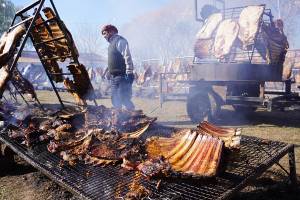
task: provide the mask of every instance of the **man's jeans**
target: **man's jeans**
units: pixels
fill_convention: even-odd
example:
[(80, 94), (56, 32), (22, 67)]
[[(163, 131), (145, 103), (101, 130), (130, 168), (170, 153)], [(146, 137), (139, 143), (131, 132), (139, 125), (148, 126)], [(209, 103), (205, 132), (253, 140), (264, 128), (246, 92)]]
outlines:
[(114, 108), (122, 108), (122, 104), (123, 105), (125, 106), (127, 110), (134, 110), (134, 105), (131, 100), (132, 94), (132, 81), (129, 81), (125, 79), (125, 76), (112, 76), (111, 79), (111, 95), (112, 103)]

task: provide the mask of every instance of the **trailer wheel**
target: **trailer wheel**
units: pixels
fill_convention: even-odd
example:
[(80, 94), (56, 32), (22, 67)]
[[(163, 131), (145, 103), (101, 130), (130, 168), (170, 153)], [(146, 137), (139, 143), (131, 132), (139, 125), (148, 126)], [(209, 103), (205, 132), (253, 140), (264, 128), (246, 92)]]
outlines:
[(198, 123), (204, 120), (211, 121), (212, 121), (216, 120), (220, 110), (220, 105), (214, 93), (209, 91), (210, 92), (200, 92), (192, 94), (190, 94), (187, 100), (187, 111), (188, 115), (193, 122)]

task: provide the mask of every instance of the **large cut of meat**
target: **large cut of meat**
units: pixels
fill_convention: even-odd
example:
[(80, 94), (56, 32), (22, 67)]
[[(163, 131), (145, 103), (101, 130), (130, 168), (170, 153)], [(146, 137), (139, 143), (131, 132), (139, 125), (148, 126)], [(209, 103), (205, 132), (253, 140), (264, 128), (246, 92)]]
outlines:
[(22, 75), (18, 70), (19, 69), (15, 68), (12, 75), (11, 80), (14, 85), (18, 90), (20, 93), (25, 94), (29, 94), (33, 99), (37, 99), (37, 97), (33, 86), (30, 81), (29, 81), (25, 78)]
[(239, 25), (240, 27), (238, 36), (242, 43), (245, 50), (247, 46), (254, 44), (254, 40), (258, 31), (260, 26), (260, 22), (264, 11), (264, 6), (246, 6), (248, 7), (244, 8), (240, 14), (239, 21)]
[(271, 24), (269, 25), (265, 25), (262, 27), (263, 33), (263, 37), (265, 41), (266, 45), (267, 55), (266, 54), (268, 64), (275, 65), (281, 67), (283, 65), (289, 44), (288, 43), (287, 38), (283, 32), (282, 32)]
[(214, 43), (214, 53), (215, 57), (219, 59), (223, 59), (229, 54), (230, 54), (232, 47), (237, 37), (239, 31), (239, 27), (238, 23), (233, 20), (229, 19), (225, 19), (227, 20), (222, 21), (219, 26), (217, 30)]
[(8, 33), (4, 33), (0, 41), (0, 66), (7, 64), (14, 54), (16, 47), (20, 41), (22, 37), (25, 33), (25, 29), (24, 25), (20, 25), (18, 26)]
[(195, 57), (199, 58), (200, 59), (208, 58), (211, 54), (211, 52), (213, 45), (214, 42), (213, 39), (197, 39), (197, 40), (194, 47), (194, 53)]
[(216, 137), (220, 139), (224, 142), (225, 147), (231, 149), (238, 149), (240, 148), (241, 134), (241, 129), (239, 128), (225, 128), (216, 126), (206, 121), (204, 121), (199, 124), (198, 129), (197, 131), (201, 134), (205, 134), (210, 135)]
[[(76, 55), (74, 56), (78, 57), (79, 55), (71, 34), (65, 25), (61, 20), (60, 23), (61, 26), (58, 25), (58, 24), (55, 20), (51, 20), (49, 23), (50, 32), (51, 32), (53, 38), (66, 37), (66, 38), (61, 39), (56, 41), (55, 45), (58, 50), (60, 56), (60, 61), (64, 61), (65, 58), (62, 56), (66, 56), (71, 53), (71, 49), (70, 48), (72, 48), (74, 52)], [(49, 7), (47, 7), (43, 9), (43, 11), (48, 20), (52, 19), (56, 17), (54, 11)], [(68, 43), (66, 39), (67, 37), (68, 39), (70, 42), (71, 47), (69, 47)]]
[[(61, 75), (62, 71), (57, 62), (56, 59), (52, 59), (56, 54), (57, 50), (55, 41), (51, 41), (53, 42), (47, 42), (37, 46), (37, 50), (40, 54), (42, 59), (45, 59), (44, 63), (43, 63), (45, 67), (49, 72), (51, 77), (52, 77), (55, 82), (62, 82), (63, 80), (63, 76)], [(32, 38), (35, 43), (39, 43), (51, 40), (52, 39), (51, 34), (50, 34), (48, 25), (43, 23), (45, 21), (44, 20), (41, 15), (38, 15), (34, 25), (36, 25), (32, 30), (31, 34)], [(50, 59), (51, 60), (46, 60), (46, 59)]]
[(204, 23), (202, 27), (196, 36), (196, 41), (194, 47), (194, 53), (197, 58), (201, 59), (206, 58), (210, 55), (211, 55), (211, 50), (214, 42), (213, 38), (213, 34), (221, 22), (222, 20), (222, 14), (220, 13), (216, 13), (209, 16), (209, 17)]
[(81, 105), (85, 105), (86, 104), (85, 100), (92, 100), (95, 98), (93, 86), (92, 85), (87, 71), (84, 65), (80, 64), (81, 65), (73, 64), (69, 64), (71, 65), (67, 66), (69, 70), (73, 76), (73, 80), (66, 79), (64, 80), (64, 84), (65, 86), (68, 90), (75, 98), (77, 103)]
[(38, 14), (35, 22), (35, 26), (32, 30), (31, 34), (33, 39), (35, 43), (39, 43), (44, 42), (43, 44), (40, 44), (37, 46), (38, 50), (44, 58), (51, 58), (55, 56), (57, 51), (57, 49), (55, 45), (55, 41), (49, 41), (53, 39), (52, 38), (49, 27), (48, 25), (40, 14)]
[(6, 88), (6, 85), (9, 80), (9, 75), (8, 66), (6, 65), (7, 66), (2, 66), (2, 68), (0, 68), (0, 97), (1, 99)]
[(171, 166), (173, 170), (181, 174), (185, 175), (189, 175), (197, 177), (211, 177), (217, 174), (222, 152), (223, 144), (222, 140), (211, 136), (210, 135), (200, 134), (198, 132), (187, 129), (183, 131), (179, 134), (171, 138), (162, 138), (158, 137), (150, 139), (147, 144), (147, 151), (150, 158), (157, 158), (161, 156), (167, 159)]
[(292, 69), (295, 65), (297, 57), (297, 52), (295, 51), (288, 51), (286, 55), (285, 60), (283, 64), (283, 70), (282, 74), (283, 80), (287, 80), (291, 78), (292, 73)]
[(207, 19), (205, 21), (199, 32), (197, 33), (196, 38), (199, 39), (208, 39), (212, 38), (212, 36), (214, 32), (217, 28), (221, 21), (223, 20), (222, 13), (217, 13), (213, 14)]

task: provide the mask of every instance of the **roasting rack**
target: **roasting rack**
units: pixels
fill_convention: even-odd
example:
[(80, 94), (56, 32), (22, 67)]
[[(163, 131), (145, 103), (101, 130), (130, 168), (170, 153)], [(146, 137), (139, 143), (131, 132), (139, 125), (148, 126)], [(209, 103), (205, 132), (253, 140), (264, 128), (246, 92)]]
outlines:
[[(41, 13), (42, 8), (46, 6), (46, 0), (37, 0), (17, 12), (14, 17), (10, 27), (8, 30), (9, 32), (19, 25), (24, 24), (26, 29), (26, 32), (20, 45), (15, 55), (12, 63), (9, 68), (10, 72), (15, 68), (24, 48), (29, 37), (32, 42), (33, 46), (36, 50), (38, 57), (39, 55), (40, 60), (49, 80), (62, 108), (64, 108), (64, 104), (58, 92), (58, 90), (54, 82), (53, 75), (60, 75), (71, 76), (71, 73), (53, 73), (49, 71), (46, 67), (46, 62), (51, 60), (58, 61), (61, 59), (70, 59), (70, 64), (80, 65), (78, 58), (78, 55), (73, 47), (74, 42), (72, 38), (68, 36), (68, 30), (66, 30), (54, 4), (53, 0), (49, 0), (50, 5), (55, 15), (53, 18), (46, 20), (39, 24), (35, 25), (36, 20)], [(32, 35), (33, 29), (36, 27), (43, 25), (47, 26), (51, 22), (56, 22), (59, 28), (63, 35), (59, 37), (51, 37), (49, 40), (40, 42), (35, 41)], [(65, 39), (67, 47), (71, 51), (67, 54), (62, 56), (55, 56), (46, 57), (41, 54), (41, 49), (46, 48), (45, 44), (57, 41)], [(27, 105), (28, 103), (20, 92), (19, 93)], [(97, 104), (94, 98), (94, 101), (95, 105)]]
[[(120, 166), (114, 166), (100, 167), (92, 166), (79, 162), (74, 166), (64, 165), (60, 165), (61, 160), (59, 156), (48, 152), (45, 145), (38, 145), (29, 150), (22, 145), (12, 140), (8, 137), (7, 132), (3, 130), (0, 134), (0, 140), (11, 148), (15, 152), (29, 163), (51, 179), (66, 189), (83, 199), (100, 199), (104, 200), (109, 199), (121, 199), (128, 192), (131, 185), (134, 181), (142, 184), (145, 188), (151, 192), (150, 199), (162, 199), (166, 200), (177, 199), (189, 199), (193, 200), (204, 199), (228, 199), (232, 197), (254, 180), (274, 164), (278, 163), (281, 158), (288, 154), (289, 162), (289, 172), (285, 170), (289, 175), (290, 182), (295, 186), (296, 184), (296, 171), (294, 149), (294, 145), (281, 142), (261, 139), (255, 137), (243, 136), (242, 139), (240, 152), (236, 154), (239, 159), (228, 162), (223, 172), (213, 179), (194, 180), (188, 179), (163, 179), (158, 187), (158, 180), (147, 180), (142, 176), (134, 172), (124, 174), (120, 173)], [(151, 135), (156, 132), (150, 129)], [(162, 134), (161, 128), (157, 133)]]

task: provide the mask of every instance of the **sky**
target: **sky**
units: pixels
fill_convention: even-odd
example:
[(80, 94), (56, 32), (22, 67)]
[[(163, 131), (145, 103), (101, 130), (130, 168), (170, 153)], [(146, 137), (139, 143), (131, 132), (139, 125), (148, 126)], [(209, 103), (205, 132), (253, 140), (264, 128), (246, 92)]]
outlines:
[[(172, 0), (53, 0), (54, 3), (62, 20), (64, 21), (67, 26), (71, 31), (82, 25), (82, 24), (96, 26), (94, 27), (99, 27), (104, 24), (110, 23), (120, 27), (134, 18), (146, 12), (151, 12), (149, 11), (155, 10), (163, 6)], [(17, 6), (26, 6), (35, 1), (33, 0), (10, 0)], [(46, 0), (47, 4), (50, 0)]]

